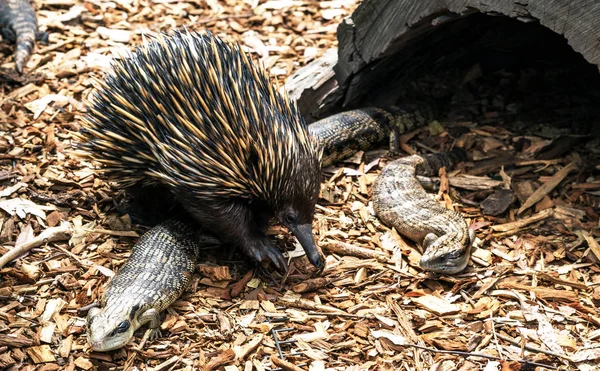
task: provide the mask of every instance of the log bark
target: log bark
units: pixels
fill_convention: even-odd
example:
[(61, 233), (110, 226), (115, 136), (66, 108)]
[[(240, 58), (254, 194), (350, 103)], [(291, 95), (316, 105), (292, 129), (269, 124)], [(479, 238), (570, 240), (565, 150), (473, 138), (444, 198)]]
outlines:
[[(450, 63), (464, 63), (468, 58), (469, 53), (495, 43), (501, 48), (511, 47), (517, 49), (527, 57), (526, 53), (553, 53), (557, 56), (565, 50), (578, 52), (596, 71), (600, 66), (600, 2), (584, 0), (525, 0), (521, 1), (499, 0), (439, 0), (425, 1), (403, 0), (365, 0), (350, 17), (342, 22), (338, 28), (339, 48), (337, 52), (337, 61), (331, 56), (314, 62), (299, 71), (289, 79), (286, 88), (292, 90), (302, 112), (309, 122), (333, 113), (363, 105), (367, 102), (376, 103), (413, 77), (446, 66)], [(311, 73), (317, 73), (319, 77), (310, 78)], [(544, 40), (540, 46), (536, 39)], [(304, 75), (304, 79), (297, 78)]]

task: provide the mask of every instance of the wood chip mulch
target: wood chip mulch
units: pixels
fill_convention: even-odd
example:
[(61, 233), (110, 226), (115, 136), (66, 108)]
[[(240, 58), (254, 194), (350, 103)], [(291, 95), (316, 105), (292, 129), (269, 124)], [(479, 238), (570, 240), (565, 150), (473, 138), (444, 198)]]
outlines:
[[(74, 159), (69, 153), (94, 77), (99, 78), (115, 52), (139, 43), (142, 34), (185, 26), (192, 30), (208, 28), (221, 37), (238, 41), (258, 57), (279, 82), (338, 43), (334, 35), (339, 22), (356, 8), (356, 1), (247, 1), (37, 0), (39, 26), (50, 33), (50, 44), (38, 46), (23, 77), (12, 75), (12, 48), (5, 45), (0, 74), (0, 256), (0, 368), (12, 370), (276, 370), (421, 370), (425, 369), (464, 370), (572, 369), (594, 370), (600, 357), (600, 270), (599, 220), (600, 194), (598, 139), (556, 127), (556, 123), (518, 115), (527, 105), (509, 100), (506, 90), (494, 90), (494, 86), (520, 85), (525, 77), (507, 72), (488, 77), (476, 65), (464, 76), (465, 86), (480, 86), (480, 91), (464, 89), (444, 117), (402, 138), (405, 153), (445, 150), (455, 145), (467, 149), (471, 160), (433, 180), (437, 200), (465, 216), (478, 235), (468, 270), (454, 276), (435, 276), (419, 269), (420, 248), (380, 223), (373, 212), (369, 188), (387, 160), (385, 150), (375, 149), (328, 169), (314, 223), (315, 234), (326, 257), (327, 267), (318, 275), (304, 258), (293, 259), (288, 277), (279, 277), (270, 270), (254, 270), (241, 263), (223, 263), (213, 256), (199, 263), (191, 288), (165, 313), (161, 337), (137, 349), (144, 330), (124, 349), (106, 353), (90, 352), (85, 333), (85, 307), (100, 297), (104, 285), (129, 256), (131, 246), (145, 228), (132, 225), (127, 217), (117, 217), (113, 202), (119, 188), (94, 172), (92, 164)], [(301, 255), (286, 230), (276, 226), (269, 230), (280, 246), (289, 246), (291, 256)]]

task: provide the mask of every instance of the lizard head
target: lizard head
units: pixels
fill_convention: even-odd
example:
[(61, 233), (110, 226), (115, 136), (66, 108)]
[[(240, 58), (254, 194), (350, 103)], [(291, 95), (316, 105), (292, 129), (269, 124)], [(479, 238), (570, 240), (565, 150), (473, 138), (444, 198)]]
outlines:
[(120, 348), (127, 344), (133, 336), (134, 332), (139, 326), (132, 322), (131, 317), (135, 320), (135, 316), (129, 316), (129, 314), (114, 310), (114, 308), (101, 308), (90, 308), (87, 318), (87, 333), (88, 341), (93, 351), (99, 351), (104, 352)]
[(423, 242), (423, 246), (425, 249), (420, 261), (420, 265), (424, 270), (436, 273), (445, 274), (455, 274), (462, 271), (467, 265), (469, 261), (471, 245), (474, 238), (474, 233), (470, 228), (465, 244), (461, 239), (457, 238), (456, 233), (450, 233), (437, 237), (432, 233), (426, 236)]

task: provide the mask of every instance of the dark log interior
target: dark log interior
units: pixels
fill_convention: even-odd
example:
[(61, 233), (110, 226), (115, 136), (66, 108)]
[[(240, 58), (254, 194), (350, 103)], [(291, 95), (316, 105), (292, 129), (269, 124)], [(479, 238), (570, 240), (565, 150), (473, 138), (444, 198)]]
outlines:
[[(410, 84), (426, 76), (463, 88), (465, 75), (475, 68), (482, 79), (469, 88), (480, 86), (483, 80), (498, 95), (506, 107), (517, 101), (520, 120), (532, 115), (546, 124), (554, 123), (562, 127), (572, 127), (573, 132), (587, 132), (600, 126), (596, 122), (600, 112), (600, 76), (597, 66), (590, 63), (570, 46), (567, 39), (542, 25), (533, 18), (513, 18), (505, 16), (473, 12), (460, 16), (451, 13), (431, 15), (423, 18), (387, 45), (380, 47), (379, 55), (361, 56), (358, 48), (349, 54), (348, 24), (343, 24), (338, 31), (340, 42), (339, 60), (333, 67), (331, 81), (319, 90), (310, 92), (306, 90), (298, 100), (301, 110), (310, 121), (341, 111), (362, 106), (391, 104), (406, 98), (418, 98), (424, 91), (412, 88)], [(381, 32), (394, 33), (389, 27)], [(513, 76), (503, 78), (503, 73)]]
[[(578, 53), (574, 52), (563, 37), (536, 23), (525, 23), (511, 18), (490, 16), (478, 13), (467, 17), (451, 21), (409, 41), (402, 49), (363, 68), (359, 77), (352, 80), (347, 89), (344, 105), (353, 105), (360, 101), (373, 91), (384, 91), (426, 74), (444, 74), (451, 69), (469, 69), (476, 63), (480, 64), (484, 73), (505, 69), (537, 68), (541, 70), (563, 67), (573, 72), (572, 79), (579, 74), (582, 79), (589, 80), (583, 86), (587, 85), (591, 77), (597, 84), (600, 80), (597, 68), (589, 63)], [(390, 52), (395, 49), (392, 45)]]

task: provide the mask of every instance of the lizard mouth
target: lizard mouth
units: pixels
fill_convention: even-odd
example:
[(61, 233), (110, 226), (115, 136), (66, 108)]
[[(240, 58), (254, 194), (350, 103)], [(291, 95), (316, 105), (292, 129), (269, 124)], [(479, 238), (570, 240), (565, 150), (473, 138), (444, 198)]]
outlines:
[(440, 254), (435, 251), (426, 251), (420, 261), (420, 266), (424, 269), (431, 272), (445, 274), (455, 274), (463, 270), (469, 262), (469, 248), (465, 248), (462, 246), (456, 246), (454, 252), (450, 254)]
[(103, 339), (95, 341), (91, 340), (90, 341), (88, 337), (88, 342), (92, 351), (99, 352), (105, 352), (114, 350), (122, 347), (127, 343), (124, 343), (122, 338)]
[(105, 351), (106, 349), (104, 346), (103, 342), (99, 341), (97, 342), (89, 342), (90, 344), (91, 350), (96, 351)]

